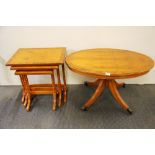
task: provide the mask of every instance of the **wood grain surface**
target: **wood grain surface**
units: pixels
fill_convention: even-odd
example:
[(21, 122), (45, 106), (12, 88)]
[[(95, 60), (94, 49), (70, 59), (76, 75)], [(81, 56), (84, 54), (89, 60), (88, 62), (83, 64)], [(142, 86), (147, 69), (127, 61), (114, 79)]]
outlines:
[(65, 55), (66, 51), (66, 48), (62, 48), (64, 47), (60, 48), (21, 48), (17, 50), (17, 51), (11, 58), (7, 63), (6, 65), (9, 66), (19, 66), (40, 65), (48, 65), (59, 64), (63, 64), (64, 62)]
[[(30, 111), (31, 105), (32, 96), (34, 95), (41, 94), (53, 94), (53, 104), (52, 108), (54, 112), (55, 110), (56, 112), (57, 104), (60, 108), (62, 104), (62, 93), (63, 95), (64, 103), (68, 102), (67, 101), (67, 89), (65, 75), (65, 71), (64, 64), (66, 52), (66, 48), (61, 47), (59, 48), (22, 48), (17, 50), (17, 51), (6, 64), (7, 66), (11, 66), (11, 70), (15, 70), (15, 74), (20, 76), (20, 78), (22, 85), (23, 89), (22, 102), (27, 111)], [(28, 75), (50, 75), (51, 77), (51, 84), (43, 84), (31, 85), (29, 84)], [(62, 69), (63, 80), (63, 84), (61, 83), (60, 72), (59, 67), (63, 68)], [(57, 94), (59, 97), (59, 103), (57, 103)], [(57, 76), (55, 78), (54, 72), (57, 72)], [(55, 83), (55, 79), (57, 82), (59, 83)]]
[(66, 58), (66, 62), (69, 68), (75, 72), (85, 75), (103, 79), (113, 79), (130, 78), (142, 75), (148, 72), (152, 69), (154, 65), (154, 61), (149, 57), (145, 55), (135, 52), (126, 50), (116, 49), (112, 49), (104, 48), (102, 49), (94, 49), (82, 50), (71, 54)]

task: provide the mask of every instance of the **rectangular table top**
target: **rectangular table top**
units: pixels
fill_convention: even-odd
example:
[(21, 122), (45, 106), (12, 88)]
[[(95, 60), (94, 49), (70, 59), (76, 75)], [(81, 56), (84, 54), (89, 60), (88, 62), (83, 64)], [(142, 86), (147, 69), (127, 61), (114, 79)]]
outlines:
[(56, 65), (63, 64), (65, 60), (66, 48), (62, 47), (58, 48), (22, 48), (18, 49), (16, 53), (15, 53), (7, 63), (6, 65), (9, 66), (27, 66), (50, 65)]

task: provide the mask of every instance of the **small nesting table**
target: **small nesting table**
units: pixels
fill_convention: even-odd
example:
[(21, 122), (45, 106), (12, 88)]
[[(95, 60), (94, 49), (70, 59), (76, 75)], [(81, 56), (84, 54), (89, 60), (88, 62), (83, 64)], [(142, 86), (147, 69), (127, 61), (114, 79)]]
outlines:
[[(65, 59), (66, 49), (62, 47), (63, 48), (21, 48), (17, 50), (17, 51), (6, 64), (7, 66), (11, 66), (11, 70), (15, 70), (15, 75), (19, 75), (22, 85), (23, 89), (22, 102), (27, 111), (30, 111), (31, 104), (31, 100), (33, 95), (42, 94), (53, 94), (53, 104), (52, 108), (55, 112), (58, 105), (59, 108), (62, 104), (62, 97), (63, 95), (63, 100), (65, 104), (67, 101), (67, 90), (65, 74), (65, 70), (64, 63)], [(28, 77), (28, 75), (50, 75), (51, 79), (51, 84), (29, 84)], [(63, 83), (61, 83), (61, 78), (60, 76), (62, 72), (62, 75)], [(58, 104), (57, 101), (57, 95), (58, 97)]]
[(97, 88), (96, 90), (90, 99), (83, 105), (82, 110), (87, 110), (90, 106), (94, 104), (96, 100), (102, 93), (106, 87), (109, 88), (113, 96), (123, 109), (127, 110), (131, 115), (132, 111), (127, 104), (123, 99), (120, 94), (118, 90), (118, 88), (123, 87), (126, 85), (123, 83), (118, 83), (117, 84), (116, 79), (121, 79), (132, 78), (136, 77), (141, 76), (147, 73), (152, 69), (154, 65), (154, 61), (152, 59), (145, 55), (136, 52), (118, 49), (106, 49), (102, 48), (104, 49), (96, 49), (82, 50), (71, 54), (66, 58), (66, 62), (69, 68), (76, 73), (91, 77), (97, 78), (98, 79), (94, 82), (85, 82), (85, 85), (90, 86), (96, 86)]

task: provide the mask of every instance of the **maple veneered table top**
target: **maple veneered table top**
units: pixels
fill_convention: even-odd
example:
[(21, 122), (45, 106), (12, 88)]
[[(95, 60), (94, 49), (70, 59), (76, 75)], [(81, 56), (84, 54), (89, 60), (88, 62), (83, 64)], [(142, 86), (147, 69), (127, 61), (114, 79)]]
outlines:
[(25, 66), (34, 65), (34, 66), (41, 65), (39, 66), (46, 65), (52, 65), (57, 64), (55, 65), (62, 64), (63, 64), (65, 60), (66, 48), (62, 48), (64, 47), (60, 48), (21, 48), (17, 50), (17, 51), (11, 58), (7, 63), (6, 65), (9, 66)]
[(104, 49), (94, 49), (82, 50), (71, 54), (66, 58), (66, 62), (69, 68), (75, 72), (85, 75), (91, 76), (92, 77), (104, 79), (105, 78), (109, 79), (111, 78), (118, 79), (125, 78), (129, 78), (139, 76), (149, 72), (154, 65), (154, 61), (152, 59), (145, 55), (135, 52), (126, 50), (116, 49), (102, 48)]

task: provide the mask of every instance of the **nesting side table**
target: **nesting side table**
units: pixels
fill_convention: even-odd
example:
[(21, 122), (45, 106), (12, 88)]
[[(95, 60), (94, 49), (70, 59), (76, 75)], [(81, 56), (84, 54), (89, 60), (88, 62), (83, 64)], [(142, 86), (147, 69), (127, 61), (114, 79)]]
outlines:
[[(23, 89), (22, 102), (27, 111), (30, 111), (31, 104), (31, 100), (33, 95), (42, 94), (53, 94), (53, 104), (52, 108), (55, 112), (58, 105), (59, 108), (62, 104), (62, 97), (63, 95), (63, 100), (65, 104), (67, 101), (67, 90), (65, 74), (64, 62), (65, 60), (66, 49), (62, 47), (58, 48), (22, 48), (17, 50), (17, 51), (7, 63), (6, 66), (11, 66), (11, 70), (15, 70), (15, 75), (19, 75), (22, 85)], [(28, 77), (28, 75), (50, 75), (51, 77), (51, 84), (29, 84)], [(61, 72), (62, 74), (63, 83), (61, 83)], [(58, 97), (58, 104), (57, 101), (57, 95)]]

